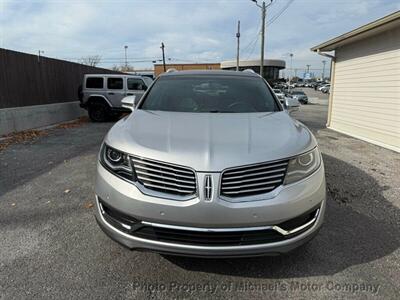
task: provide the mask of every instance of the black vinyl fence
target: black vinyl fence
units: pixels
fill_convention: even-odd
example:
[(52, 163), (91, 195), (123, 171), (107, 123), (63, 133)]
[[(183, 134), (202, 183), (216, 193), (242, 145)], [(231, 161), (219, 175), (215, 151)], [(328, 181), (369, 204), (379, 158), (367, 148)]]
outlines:
[(66, 61), (28, 54), (0, 48), (0, 109), (5, 108), (56, 103), (78, 101), (78, 87), (82, 84), (83, 74), (115, 73), (120, 73), (111, 70), (94, 67)]

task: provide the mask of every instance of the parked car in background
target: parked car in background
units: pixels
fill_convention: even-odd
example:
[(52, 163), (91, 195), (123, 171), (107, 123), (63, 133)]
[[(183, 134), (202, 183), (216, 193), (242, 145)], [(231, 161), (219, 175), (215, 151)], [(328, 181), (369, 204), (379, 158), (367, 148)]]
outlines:
[(295, 98), (291, 97), (285, 97), (284, 103), (284, 107), (286, 108), (290, 108), (290, 110), (291, 112), (299, 110), (299, 109), (301, 105), (299, 101)]
[(288, 94), (278, 89), (273, 89), (274, 92), (277, 97), (285, 109), (286, 109), (290, 108), (290, 112), (298, 110), (300, 106), (300, 104), (298, 100), (291, 97), (293, 96), (289, 95), (288, 97)]
[(330, 91), (330, 84), (329, 84), (322, 86), (320, 89), (321, 92), (325, 93), (329, 93)]
[(318, 88), (319, 91), (323, 91), (321, 90), (326, 87), (330, 87), (330, 84), (329, 84), (323, 83), (325, 84), (321, 84)]
[(151, 78), (147, 77), (121, 74), (122, 75), (110, 74), (86, 74), (84, 76), (82, 85), (80, 88), (79, 94), (80, 106), (88, 110), (88, 114), (91, 120), (97, 122), (107, 121), (110, 117), (119, 115), (124, 112), (128, 112), (130, 111), (122, 107), (121, 101), (125, 96), (134, 95), (138, 101), (153, 81)]
[(258, 75), (250, 72), (214, 71), (180, 71), (165, 73), (159, 76), (135, 108), (133, 95), (123, 99), (123, 104), (133, 110), (131, 115), (121, 120), (112, 127), (106, 136), (100, 150), (95, 188), (96, 198), (96, 217), (99, 225), (109, 237), (131, 249), (147, 249), (158, 252), (185, 256), (234, 257), (286, 253), (312, 239), (317, 233), (322, 224), (326, 205), (326, 191), (324, 166), (316, 140), (310, 130), (301, 123), (291, 118), (279, 103), (265, 80)]
[(323, 86), (329, 83), (325, 82), (326, 81), (318, 81), (320, 82), (316, 82), (313, 87), (314, 87), (315, 90), (318, 90)]
[(310, 88), (314, 86), (314, 82), (306, 82), (304, 85), (304, 87), (306, 87)]
[(303, 91), (299, 90), (292, 90), (290, 93), (291, 96), (297, 100), (302, 104), (307, 104), (308, 102), (308, 98), (306, 94)]
[(274, 89), (278, 89), (282, 91), (282, 90), (287, 88), (287, 84), (286, 83), (278, 82), (280, 83), (275, 83), (273, 87)]
[(312, 88), (315, 90), (316, 90), (319, 84), (318, 82), (312, 82), (310, 86)]
[(275, 89), (274, 87), (273, 91), (277, 97), (281, 102), (285, 99), (285, 94), (279, 89)]

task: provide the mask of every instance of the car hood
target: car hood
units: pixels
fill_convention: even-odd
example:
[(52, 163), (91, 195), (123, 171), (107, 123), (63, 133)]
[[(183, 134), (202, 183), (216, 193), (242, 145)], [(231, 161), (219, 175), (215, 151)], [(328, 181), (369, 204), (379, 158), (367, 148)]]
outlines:
[(190, 167), (198, 171), (221, 171), (225, 168), (291, 157), (312, 149), (317, 145), (315, 139), (309, 130), (301, 123), (291, 118), (286, 112), (252, 113), (185, 113), (136, 110), (129, 116), (121, 120), (113, 126), (105, 138), (105, 142), (115, 148), (134, 155)]

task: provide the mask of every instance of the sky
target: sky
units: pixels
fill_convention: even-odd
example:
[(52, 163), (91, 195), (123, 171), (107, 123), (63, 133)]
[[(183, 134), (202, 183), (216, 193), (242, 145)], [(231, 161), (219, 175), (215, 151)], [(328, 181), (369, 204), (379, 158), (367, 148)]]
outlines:
[[(18, 1), (0, 0), (0, 47), (13, 50), (36, 54), (40, 49), (44, 56), (75, 61), (87, 56), (98, 55), (102, 58), (100, 66), (108, 68), (124, 64), (124, 46), (128, 46), (127, 51), (129, 65), (137, 69), (152, 68), (152, 60), (161, 60), (160, 43), (164, 42), (167, 62), (217, 62), (236, 59), (236, 39), (237, 21), (241, 20), (241, 59), (259, 58), (260, 46), (261, 11), (251, 0), (154, 0), (106, 1), (91, 0), (85, 1), (72, 0), (68, 1)], [(309, 51), (311, 47), (400, 9), (400, 0), (274, 0), (267, 10), (266, 47), (265, 52), (266, 58), (287, 60), (287, 68), (290, 68), (289, 53), (293, 53), (293, 69), (303, 72), (308, 63), (312, 72), (319, 74), (322, 68), (322, 61), (327, 59)]]

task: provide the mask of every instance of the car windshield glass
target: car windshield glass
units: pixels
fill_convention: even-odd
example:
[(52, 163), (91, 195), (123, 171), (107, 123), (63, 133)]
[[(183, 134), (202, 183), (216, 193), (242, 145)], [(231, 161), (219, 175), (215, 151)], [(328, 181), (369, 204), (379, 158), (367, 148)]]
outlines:
[(200, 113), (237, 113), (266, 112), (279, 111), (280, 109), (266, 84), (261, 78), (257, 77), (217, 75), (196, 75), (191, 76), (167, 76), (159, 78), (153, 86), (139, 108), (144, 110), (167, 111)]

